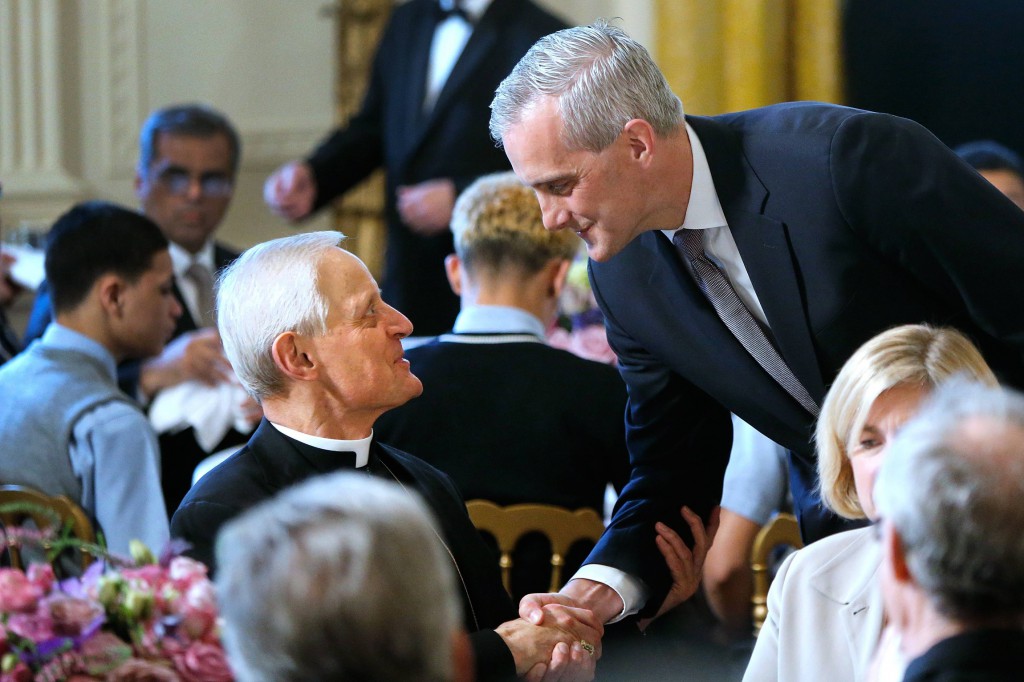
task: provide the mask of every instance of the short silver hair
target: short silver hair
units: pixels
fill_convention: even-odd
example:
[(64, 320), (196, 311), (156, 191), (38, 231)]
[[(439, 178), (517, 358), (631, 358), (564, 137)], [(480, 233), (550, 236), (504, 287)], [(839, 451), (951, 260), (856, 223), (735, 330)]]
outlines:
[[(960, 379), (945, 383), (895, 438), (874, 487), (875, 504), (882, 519), (891, 524), (898, 534), (914, 581), (929, 595), (938, 611), (960, 621), (1024, 616), (1024, 539), (1019, 522), (1024, 494), (1024, 396), (1005, 388), (994, 388)], [(1013, 436), (991, 434), (996, 427), (1006, 427)]]
[(342, 243), (346, 237), (337, 231), (322, 231), (293, 235), (259, 244), (247, 250), (220, 274), (217, 290), (218, 327), (226, 354), (242, 384), (257, 401), (280, 393), (284, 388), (284, 378), (272, 358), (272, 343), (282, 333), (290, 331), (309, 336), (321, 336), (327, 333), (328, 305), (319, 288), (318, 267), (325, 254)]
[(658, 135), (669, 136), (681, 131), (684, 120), (682, 104), (647, 50), (623, 31), (603, 19), (590, 25), (565, 29), (546, 36), (535, 43), (498, 87), (491, 105), (490, 131), (493, 138), (500, 143), (510, 128), (518, 122), (523, 112), (545, 97), (557, 97), (564, 128), (564, 143), (572, 150), (601, 151), (615, 141), (628, 121), (639, 118), (648, 121)]
[(227, 654), (239, 682), (366, 680), (437, 682), (453, 679), (453, 637), (462, 625), (451, 564), (432, 530), (433, 516), (418, 494), (387, 481), (374, 479), (353, 471), (314, 478), (254, 507), (227, 524), (218, 538), (216, 588), (224, 621), (223, 636)]

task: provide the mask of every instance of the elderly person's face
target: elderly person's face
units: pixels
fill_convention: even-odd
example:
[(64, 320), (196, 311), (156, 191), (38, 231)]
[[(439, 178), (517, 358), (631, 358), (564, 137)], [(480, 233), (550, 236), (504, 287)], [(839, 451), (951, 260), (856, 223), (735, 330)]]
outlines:
[(422, 383), (411, 373), (409, 362), (404, 358), (401, 340), (412, 332), (412, 324), (405, 316), (382, 300), (377, 284), (363, 263), (353, 255), (339, 248), (334, 248), (321, 260), (318, 272), (320, 289), (328, 305), (327, 334), (310, 341), (325, 370), (320, 379), (321, 386), (329, 395), (332, 403), (341, 407), (347, 415), (368, 415), (372, 418), (417, 396), (422, 392)]
[(896, 385), (879, 395), (870, 408), (864, 426), (859, 433), (852, 434), (848, 450), (857, 494), (861, 507), (868, 518), (873, 521), (878, 520), (872, 497), (875, 478), (887, 452), (890, 443), (904, 423), (917, 412), (923, 401), (930, 392), (930, 388), (922, 385), (905, 383)]

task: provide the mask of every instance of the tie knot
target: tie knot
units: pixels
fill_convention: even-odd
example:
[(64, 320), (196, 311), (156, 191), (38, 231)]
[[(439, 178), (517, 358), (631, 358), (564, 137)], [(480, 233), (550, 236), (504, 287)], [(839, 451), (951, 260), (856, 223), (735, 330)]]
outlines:
[(696, 229), (680, 229), (674, 235), (673, 240), (676, 246), (682, 250), (684, 255), (689, 261), (693, 261), (704, 256), (703, 236), (704, 230)]
[(453, 16), (458, 17), (469, 24), (473, 24), (473, 20), (465, 8), (461, 4), (459, 0), (438, 0), (437, 7), (437, 14), (439, 23)]
[(193, 280), (203, 282), (212, 279), (209, 269), (204, 265), (197, 261), (193, 261), (186, 271), (186, 276)]

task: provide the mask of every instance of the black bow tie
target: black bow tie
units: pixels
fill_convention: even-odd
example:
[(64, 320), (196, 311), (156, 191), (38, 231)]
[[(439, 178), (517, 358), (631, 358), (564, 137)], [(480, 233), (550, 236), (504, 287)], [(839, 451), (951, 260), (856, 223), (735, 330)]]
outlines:
[(474, 23), (473, 19), (467, 11), (463, 8), (458, 0), (439, 0), (436, 5), (437, 19), (439, 23), (451, 17), (455, 16), (472, 25)]

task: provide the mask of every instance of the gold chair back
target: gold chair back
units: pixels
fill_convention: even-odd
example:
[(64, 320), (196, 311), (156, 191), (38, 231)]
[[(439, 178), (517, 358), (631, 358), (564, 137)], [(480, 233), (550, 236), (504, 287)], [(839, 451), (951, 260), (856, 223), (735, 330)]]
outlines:
[(529, 533), (538, 532), (546, 536), (551, 544), (552, 552), (550, 561), (552, 568), (550, 591), (557, 591), (561, 586), (564, 559), (571, 546), (578, 541), (587, 539), (596, 542), (604, 532), (604, 524), (597, 512), (588, 508), (573, 510), (547, 504), (518, 504), (502, 507), (485, 500), (472, 500), (467, 503), (467, 510), (472, 521), (477, 528), (493, 535), (499, 547), (502, 581), (506, 590), (511, 594), (511, 570), (513, 565), (512, 554), (520, 538)]
[(753, 575), (752, 615), (754, 636), (757, 636), (767, 616), (767, 596), (772, 576), (770, 562), (774, 548), (782, 546), (790, 546), (798, 549), (803, 547), (797, 520), (794, 515), (787, 513), (779, 513), (768, 522), (756, 535), (751, 552), (751, 566)]
[[(68, 497), (62, 495), (50, 496), (32, 488), (19, 485), (8, 484), (0, 486), (0, 522), (4, 529), (23, 526), (27, 521), (31, 521), (37, 529), (41, 530), (53, 528), (55, 519), (61, 524), (56, 530), (67, 527), (71, 537), (87, 543), (94, 544), (96, 540), (92, 524), (82, 508)], [(25, 569), (21, 551), (21, 539), (15, 534), (4, 532), (5, 543), (12, 567)], [(93, 562), (94, 556), (86, 550), (78, 550), (81, 566), (83, 570)], [(25, 505), (17, 509), (2, 509), (13, 504)], [(49, 549), (47, 543), (43, 542), (43, 549)]]

